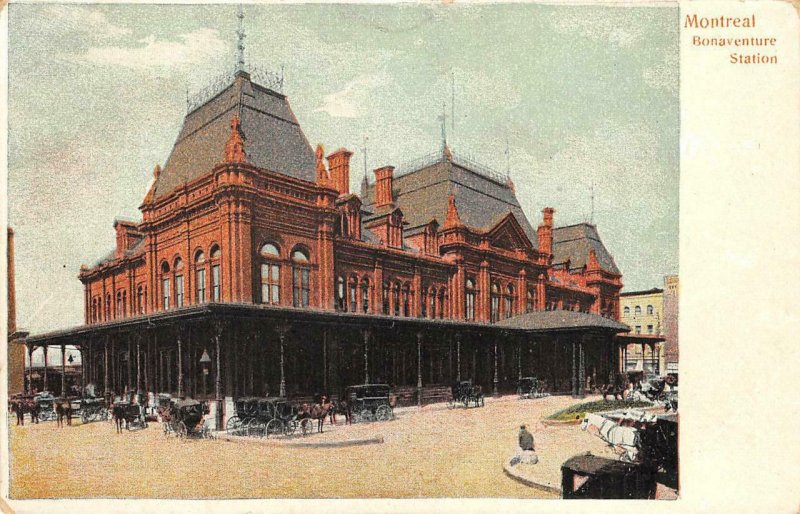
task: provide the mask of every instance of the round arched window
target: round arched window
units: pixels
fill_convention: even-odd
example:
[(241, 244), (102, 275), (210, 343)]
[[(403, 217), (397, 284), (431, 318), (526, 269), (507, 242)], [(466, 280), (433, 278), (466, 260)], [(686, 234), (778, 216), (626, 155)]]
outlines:
[(198, 264), (203, 264), (205, 261), (205, 255), (203, 251), (202, 250), (198, 250), (195, 256), (195, 263)]
[(221, 257), (221, 251), (219, 245), (215, 245), (211, 247), (210, 253), (210, 257), (213, 259), (217, 259)]
[(176, 257), (174, 262), (174, 266), (175, 271), (179, 271), (183, 269), (183, 262), (181, 258), (180, 257)]
[(296, 262), (309, 262), (309, 258), (308, 254), (306, 250), (302, 248), (296, 248), (292, 254), (292, 260)]
[(162, 263), (161, 268), (161, 272), (164, 273), (169, 273), (170, 269), (169, 265), (166, 261)]
[(271, 243), (266, 243), (261, 247), (260, 252), (261, 255), (267, 257), (276, 257), (274, 258), (280, 257), (279, 249), (275, 244)]

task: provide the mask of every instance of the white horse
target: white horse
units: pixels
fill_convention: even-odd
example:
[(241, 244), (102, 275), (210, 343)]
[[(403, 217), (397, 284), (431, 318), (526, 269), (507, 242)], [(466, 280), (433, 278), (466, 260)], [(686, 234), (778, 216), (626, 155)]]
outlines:
[(591, 433), (596, 433), (602, 439), (612, 446), (625, 451), (620, 460), (630, 462), (634, 462), (638, 457), (640, 442), (639, 431), (632, 427), (624, 427), (602, 416), (595, 414), (587, 414), (581, 425), (581, 429), (585, 431), (587, 428), (592, 427)]

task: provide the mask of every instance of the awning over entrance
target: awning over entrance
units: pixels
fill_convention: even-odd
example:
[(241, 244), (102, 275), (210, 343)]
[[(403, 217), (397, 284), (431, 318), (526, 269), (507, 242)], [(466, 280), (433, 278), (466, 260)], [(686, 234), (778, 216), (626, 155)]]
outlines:
[(620, 322), (594, 314), (571, 311), (555, 310), (553, 311), (537, 311), (515, 316), (499, 322), (494, 326), (510, 329), (516, 329), (532, 332), (571, 331), (583, 329), (599, 329), (614, 332), (630, 332), (630, 327)]

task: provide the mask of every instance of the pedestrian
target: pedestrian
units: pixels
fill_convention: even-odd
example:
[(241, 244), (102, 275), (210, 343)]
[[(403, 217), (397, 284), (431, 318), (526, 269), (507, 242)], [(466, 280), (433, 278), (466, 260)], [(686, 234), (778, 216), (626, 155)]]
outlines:
[(527, 430), (526, 425), (522, 424), (520, 428), (518, 436), (518, 448), (517, 453), (510, 463), (514, 465), (521, 463), (526, 464), (534, 464), (538, 463), (538, 457), (535, 452), (534, 439), (532, 434)]

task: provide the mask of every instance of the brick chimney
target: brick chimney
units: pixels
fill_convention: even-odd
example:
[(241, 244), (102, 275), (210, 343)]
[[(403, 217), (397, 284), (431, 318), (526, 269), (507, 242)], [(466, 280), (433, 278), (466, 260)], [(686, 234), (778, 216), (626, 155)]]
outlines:
[(126, 250), (130, 249), (141, 235), (135, 222), (119, 220), (115, 220), (114, 225), (116, 232), (116, 241), (115, 258), (119, 258), (123, 257)]
[(394, 166), (386, 166), (373, 170), (376, 178), (375, 193), (375, 207), (381, 207), (389, 205), (393, 202), (393, 176)]
[(543, 223), (539, 225), (537, 233), (538, 239), (538, 249), (540, 253), (547, 254), (552, 254), (552, 246), (553, 240), (552, 236), (553, 224), (553, 217), (554, 209), (549, 207), (543, 209)]
[(343, 148), (341, 148), (328, 156), (327, 159), (328, 160), (331, 186), (338, 191), (340, 195), (349, 193), (349, 161), (353, 153)]

